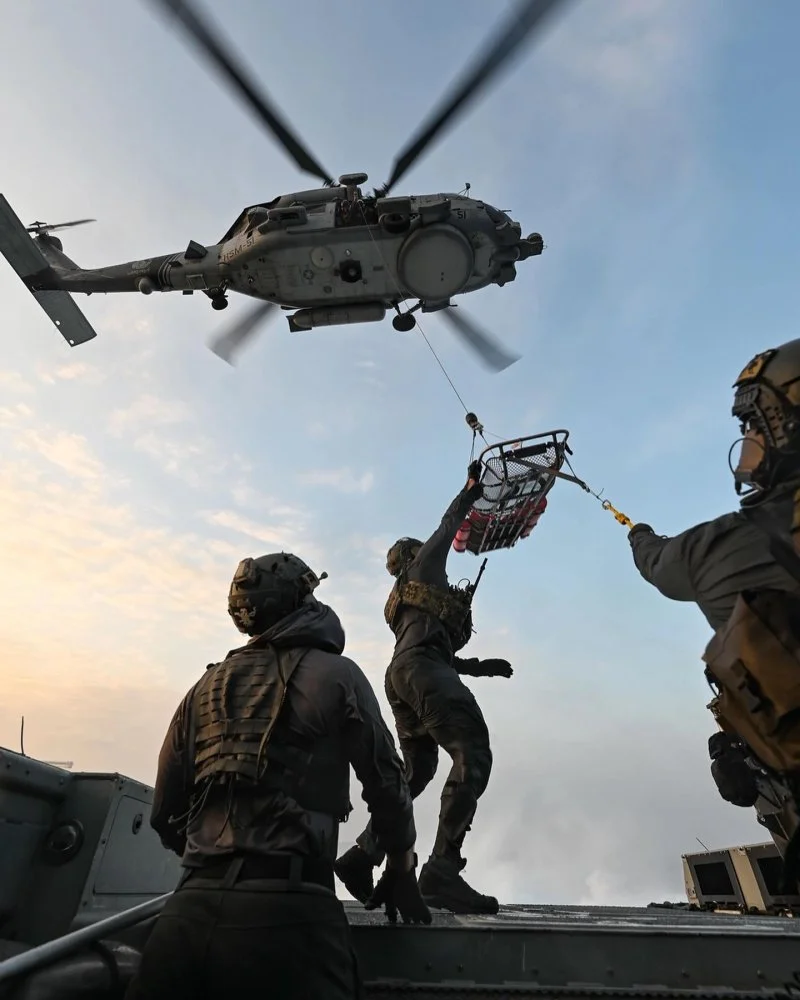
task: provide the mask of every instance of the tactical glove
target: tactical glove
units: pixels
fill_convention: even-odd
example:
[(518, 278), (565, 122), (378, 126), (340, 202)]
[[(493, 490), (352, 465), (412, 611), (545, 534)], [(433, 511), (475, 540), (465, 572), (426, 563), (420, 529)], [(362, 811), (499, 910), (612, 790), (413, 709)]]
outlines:
[(744, 750), (733, 741), (727, 734), (719, 732), (711, 736), (708, 743), (711, 760), (711, 774), (722, 798), (734, 805), (748, 808), (754, 805), (759, 796), (759, 792), (754, 772), (747, 763)]
[(484, 676), (500, 676), (509, 678), (513, 675), (513, 670), (509, 662), (503, 659), (497, 658), (489, 658), (480, 661), (481, 671)]
[(392, 858), (387, 858), (387, 865), (370, 898), (364, 906), (368, 911), (384, 906), (386, 915), (390, 923), (396, 924), (398, 911), (402, 917), (403, 923), (428, 924), (432, 923), (432, 916), (419, 891), (415, 870), (417, 858), (414, 854), (410, 867), (394, 866)]
[(468, 467), (468, 479), (475, 480), (476, 482), (480, 480), (482, 472), (481, 462), (478, 460), (473, 460)]
[(645, 523), (636, 523), (629, 531), (629, 540), (637, 533), (655, 533), (653, 528), (649, 525)]
[(754, 773), (742, 757), (724, 756), (711, 762), (711, 774), (721, 796), (728, 802), (739, 807), (748, 808), (754, 805), (759, 796), (759, 792)]

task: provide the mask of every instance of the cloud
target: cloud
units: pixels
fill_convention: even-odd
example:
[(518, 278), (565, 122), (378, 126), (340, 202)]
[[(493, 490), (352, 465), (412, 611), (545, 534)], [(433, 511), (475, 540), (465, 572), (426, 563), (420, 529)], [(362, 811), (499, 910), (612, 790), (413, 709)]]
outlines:
[(257, 508), (265, 510), (270, 506), (271, 501), (268, 496), (245, 481), (241, 481), (234, 484), (231, 488), (231, 497), (234, 503), (240, 507)]
[[(149, 391), (136, 398), (129, 406), (115, 408), (108, 418), (107, 429), (112, 436), (129, 440), (134, 450), (147, 457), (163, 472), (182, 481), (187, 486), (197, 489), (225, 475), (247, 476), (255, 470), (253, 463), (237, 452), (230, 453), (210, 434), (199, 434), (193, 429), (201, 423), (190, 405), (183, 399), (166, 399)], [(239, 497), (250, 487), (239, 485)]]
[(696, 6), (691, 0), (618, 0), (612, 8), (585, 10), (581, 17), (575, 17), (560, 35), (558, 53), (562, 66), (575, 81), (580, 81), (604, 102), (611, 98), (618, 104), (641, 106), (661, 97), (670, 89), (673, 71), (685, 46), (694, 41), (693, 28)]
[(8, 429), (17, 427), (21, 419), (32, 416), (33, 411), (30, 407), (23, 403), (19, 403), (13, 406), (0, 407), (0, 429)]
[(11, 392), (24, 393), (29, 393), (34, 391), (34, 386), (29, 382), (17, 371), (7, 371), (0, 370), (0, 390)]
[(375, 481), (374, 475), (370, 470), (359, 475), (348, 467), (338, 469), (322, 470), (301, 474), (298, 478), (303, 484), (311, 486), (327, 486), (345, 494), (360, 493), (367, 493), (374, 487)]
[[(528, 691), (522, 700), (515, 691), (515, 681), (469, 680), (481, 705), (491, 734), (494, 761), (491, 777), (464, 845), (465, 877), (477, 890), (497, 895), (501, 901), (552, 904), (642, 906), (651, 901), (682, 900), (681, 853), (699, 850), (697, 835), (712, 848), (767, 841), (751, 810), (737, 809), (720, 800), (708, 771), (708, 760), (701, 740), (690, 739), (677, 727), (661, 727), (659, 739), (654, 741), (645, 721), (615, 718), (597, 720), (597, 700), (581, 711), (568, 691)], [(436, 777), (415, 804), (420, 859), (426, 858), (434, 842), (441, 790), (449, 768), (449, 759), (442, 754)], [(359, 803), (341, 834), (341, 847), (351, 846), (367, 819), (366, 809)], [(503, 707), (486, 695), (503, 683)]]
[(62, 470), (72, 477), (96, 483), (104, 479), (105, 471), (101, 462), (93, 455), (85, 438), (78, 434), (55, 430), (41, 432), (33, 428), (27, 428), (20, 433), (16, 443), (16, 448), (22, 451), (37, 454)]
[[(0, 674), (5, 694), (0, 709), (0, 745), (19, 750), (20, 716), (25, 716), (25, 752), (43, 760), (73, 760), (75, 771), (116, 771), (146, 783), (153, 784), (158, 751), (175, 708), (195, 678), (188, 671), (182, 681), (167, 681), (157, 659), (140, 655), (134, 648), (126, 649), (124, 656), (99, 658), (92, 645), (60, 645), (55, 658), (52, 644), (3, 636), (5, 654)], [(10, 664), (25, 664), (25, 671), (14, 670)]]
[[(128, 642), (157, 661), (159, 648), (169, 648), (191, 633), (195, 643), (221, 639), (228, 629), (219, 614), (232, 570), (240, 556), (231, 539), (209, 532), (192, 510), (184, 511), (177, 527), (152, 504), (139, 509), (128, 478), (123, 474), (124, 451), (117, 464), (106, 464), (94, 453), (82, 436), (43, 425), (29, 426), (32, 414), (11, 413), (15, 420), (5, 429), (14, 432), (19, 461), (6, 461), (0, 469), (0, 545), (6, 565), (15, 569), (0, 581), (0, 596), (5, 612), (2, 641), (17, 642), (22, 634), (41, 632), (41, 642), (47, 646), (55, 635), (60, 649), (90, 646), (117, 659)], [(66, 478), (53, 475), (53, 466)]]
[(4, 606), (10, 621), (27, 622), (27, 627), (46, 628), (63, 643), (84, 642), (84, 629), (94, 633), (99, 624), (98, 609), (107, 608), (117, 626), (132, 623), (144, 627), (154, 636), (193, 619), (205, 633), (202, 613), (217, 606), (212, 597), (215, 578), (221, 581), (228, 572), (229, 561), (222, 562), (197, 535), (190, 531), (172, 532), (167, 524), (145, 520), (127, 503), (114, 501), (96, 481), (107, 484), (112, 476), (82, 452), (74, 464), (70, 452), (67, 467), (77, 481), (59, 485), (35, 462), (7, 463), (0, 473), (0, 542), (7, 564), (16, 568), (2, 583)]
[[(603, 205), (622, 203), (632, 206), (639, 197), (651, 201), (654, 188), (662, 184), (663, 197), (672, 201), (681, 183), (702, 169), (705, 116), (710, 103), (703, 87), (709, 72), (708, 53), (722, 30), (693, 0), (621, 0), (612, 4), (580, 4), (556, 21), (557, 28), (537, 50), (529, 72), (514, 77), (509, 88), (526, 110), (527, 128), (549, 137), (549, 151), (543, 158), (539, 179), (558, 208), (558, 232), (551, 235), (551, 254), (562, 250), (567, 232), (584, 227), (597, 210), (599, 196)], [(506, 170), (518, 176), (519, 162), (513, 157)], [(629, 226), (623, 211), (615, 222)], [(529, 100), (532, 87), (539, 99)]]
[(174, 440), (154, 431), (149, 431), (134, 437), (133, 448), (154, 461), (161, 470), (180, 479), (186, 484), (194, 488), (200, 487), (207, 478), (220, 473), (225, 467), (224, 461), (212, 459), (210, 441), (206, 439), (184, 440)]
[[(719, 798), (710, 776), (705, 749), (674, 728), (671, 741), (651, 741), (646, 724), (630, 720), (622, 722), (615, 736), (606, 727), (601, 744), (593, 736), (583, 736), (573, 728), (547, 724), (540, 709), (534, 716), (529, 748), (504, 728), (496, 730), (495, 747), (497, 760), (513, 760), (516, 766), (499, 768), (481, 811), (485, 821), (476, 820), (473, 852), (477, 863), (490, 864), (495, 857), (500, 864), (496, 877), (506, 900), (516, 895), (552, 903), (569, 898), (584, 904), (642, 905), (652, 900), (680, 897), (680, 850), (666, 845), (682, 845), (685, 852), (696, 848), (696, 835), (718, 847), (768, 839), (750, 811), (734, 809)], [(489, 817), (503, 803), (504, 833), (491, 839)], [(562, 862), (569, 857), (582, 859), (580, 865), (571, 868)], [(681, 801), (681, 809), (666, 809), (666, 803)]]
[(41, 382), (53, 385), (60, 381), (79, 381), (84, 384), (99, 384), (105, 380), (106, 375), (100, 368), (81, 362), (75, 362), (58, 366), (53, 369), (41, 365), (37, 366), (37, 373)]
[[(179, 699), (206, 664), (241, 641), (225, 614), (225, 597), (234, 567), (247, 551), (247, 539), (263, 548), (296, 548), (312, 561), (322, 558), (315, 519), (303, 508), (271, 500), (241, 474), (237, 486), (241, 509), (202, 509), (202, 503), (182, 509), (178, 518), (160, 512), (158, 503), (138, 504), (123, 473), (126, 463), (124, 435), (112, 460), (104, 463), (81, 435), (48, 426), (28, 406), (5, 407), (4, 433), (18, 444), (19, 457), (0, 466), (0, 549), (11, 572), (0, 578), (0, 641), (5, 652), (0, 678), (6, 693), (0, 715), (0, 742), (15, 748), (20, 714), (27, 715), (27, 751), (47, 759), (74, 759), (76, 769), (117, 769), (145, 781), (153, 781), (158, 746)], [(386, 658), (386, 637), (378, 619), (362, 623), (365, 593), (374, 596), (374, 580), (339, 571), (333, 597), (351, 639), (350, 650), (376, 678)], [(264, 523), (248, 503), (262, 505), (275, 520)]]
[(259, 542), (273, 551), (292, 550), (297, 546), (305, 552), (308, 548), (301, 525), (305, 519), (299, 511), (292, 519), (290, 524), (288, 521), (270, 524), (261, 523), (232, 511), (218, 510), (203, 513), (203, 517), (208, 524), (227, 529), (231, 532)]
[(191, 412), (185, 404), (179, 401), (161, 399), (151, 394), (144, 394), (137, 399), (130, 406), (113, 410), (109, 416), (108, 429), (112, 434), (118, 435), (133, 428), (171, 425), (183, 423), (190, 419)]

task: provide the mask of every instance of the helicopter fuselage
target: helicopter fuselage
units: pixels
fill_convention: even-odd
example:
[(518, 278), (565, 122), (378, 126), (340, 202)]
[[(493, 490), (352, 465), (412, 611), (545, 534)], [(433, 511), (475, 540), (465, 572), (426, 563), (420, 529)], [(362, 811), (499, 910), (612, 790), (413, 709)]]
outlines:
[[(516, 262), (541, 253), (544, 245), (537, 233), (523, 240), (519, 223), (484, 202), (456, 194), (386, 197), (364, 196), (356, 183), (291, 193), (244, 209), (220, 242), (208, 247), (191, 240), (185, 251), (93, 270), (81, 269), (62, 253), (60, 240), (45, 233), (34, 238), (50, 266), (26, 280), (32, 291), (52, 289), (82, 293), (180, 291), (206, 293), (216, 308), (225, 308), (227, 290), (271, 302), (286, 309), (335, 310), (340, 322), (375, 321), (407, 299), (418, 299), (424, 312), (446, 307), (453, 296), (473, 291), (494, 283), (502, 286), (516, 277)], [(365, 175), (350, 175), (363, 183)], [(301, 323), (301, 329), (317, 323)]]

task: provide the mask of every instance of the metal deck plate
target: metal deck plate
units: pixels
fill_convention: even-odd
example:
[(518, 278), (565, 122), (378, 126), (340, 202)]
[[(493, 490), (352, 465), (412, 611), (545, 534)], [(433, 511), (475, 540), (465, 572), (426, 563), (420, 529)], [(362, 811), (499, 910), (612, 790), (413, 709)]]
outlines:
[(382, 913), (367, 913), (356, 903), (344, 903), (351, 924), (368, 997), (389, 996), (422, 999), (426, 996), (531, 996), (545, 994), (562, 997), (611, 996), (654, 997), (689, 995), (696, 998), (708, 995), (773, 996), (791, 982), (800, 965), (800, 919), (764, 915), (746, 915), (656, 907), (504, 906), (496, 916), (457, 916), (436, 910), (431, 927), (389, 925)]

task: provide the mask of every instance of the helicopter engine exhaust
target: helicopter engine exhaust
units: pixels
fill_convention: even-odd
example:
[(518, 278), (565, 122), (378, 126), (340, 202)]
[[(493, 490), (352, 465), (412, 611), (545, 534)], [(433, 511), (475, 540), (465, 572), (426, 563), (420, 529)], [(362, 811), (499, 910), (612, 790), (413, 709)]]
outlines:
[(386, 307), (382, 302), (347, 305), (301, 309), (295, 312), (287, 318), (289, 326), (291, 332), (301, 332), (310, 330), (316, 327), (346, 325), (358, 323), (381, 322), (386, 316)]

